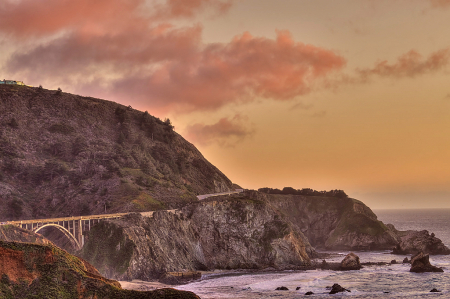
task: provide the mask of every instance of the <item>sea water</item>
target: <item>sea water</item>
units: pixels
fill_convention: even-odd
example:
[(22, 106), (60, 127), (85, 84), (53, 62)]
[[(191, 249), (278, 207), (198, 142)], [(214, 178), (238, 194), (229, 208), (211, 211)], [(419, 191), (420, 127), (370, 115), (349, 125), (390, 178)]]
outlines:
[[(409, 273), (410, 265), (401, 263), (405, 256), (392, 254), (388, 251), (377, 251), (375, 252), (356, 252), (362, 262), (389, 262), (394, 259), (400, 263), (383, 266), (366, 266), (360, 270), (343, 272), (326, 270), (292, 271), (256, 273), (221, 271), (208, 274), (200, 281), (177, 287), (177, 289), (193, 291), (202, 298), (241, 298), (245, 299), (256, 298), (325, 298), (341, 298), (345, 297), (354, 298), (450, 298), (450, 256), (439, 255), (430, 257), (430, 263), (444, 269), (444, 273)], [(427, 230), (434, 233), (445, 245), (450, 246), (450, 209), (428, 210), (375, 210), (379, 220), (392, 224), (399, 230)], [(335, 282), (352, 291), (330, 295), (327, 287), (332, 286)], [(327, 258), (329, 262), (340, 262), (348, 252), (328, 252), (333, 254), (333, 258)], [(275, 289), (281, 286), (287, 287), (289, 291), (276, 291)], [(429, 293), (434, 288), (442, 291), (439, 293)], [(312, 291), (315, 295), (305, 296), (307, 291)]]

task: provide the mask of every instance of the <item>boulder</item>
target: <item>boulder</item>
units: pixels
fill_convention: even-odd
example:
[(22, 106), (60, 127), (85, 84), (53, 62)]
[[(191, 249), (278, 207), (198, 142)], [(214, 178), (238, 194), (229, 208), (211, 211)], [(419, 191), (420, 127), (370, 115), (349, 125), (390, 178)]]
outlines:
[(278, 287), (274, 290), (285, 290), (285, 291), (289, 290), (287, 287), (283, 286), (279, 287)]
[(443, 272), (443, 269), (435, 266), (432, 266), (429, 261), (429, 255), (422, 252), (417, 253), (419, 254), (414, 255), (411, 259), (411, 267), (410, 272), (420, 273), (427, 272)]
[(395, 260), (393, 260), (389, 263), (392, 264), (397, 264), (397, 261)]
[(296, 287), (296, 290), (300, 290), (302, 288), (300, 287)]
[(437, 288), (432, 288), (434, 289), (430, 290), (430, 292), (440, 292), (442, 291), (435, 289)]
[(410, 262), (406, 256), (403, 260), (403, 263), (410, 263)]
[(307, 291), (309, 292), (305, 293), (305, 295), (311, 295), (315, 294), (311, 291)]
[(346, 271), (347, 270), (357, 270), (361, 269), (361, 266), (360, 261), (358, 256), (352, 252), (353, 253), (349, 253), (342, 261), (340, 265), (340, 270)]
[(331, 292), (330, 290), (329, 294), (335, 294), (341, 292), (349, 292), (351, 291), (344, 288), (338, 284), (335, 283), (331, 288)]

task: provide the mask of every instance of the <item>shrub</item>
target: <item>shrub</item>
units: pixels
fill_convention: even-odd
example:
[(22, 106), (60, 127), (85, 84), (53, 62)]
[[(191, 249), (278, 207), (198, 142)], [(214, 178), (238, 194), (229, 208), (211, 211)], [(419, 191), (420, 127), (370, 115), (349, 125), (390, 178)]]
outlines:
[(15, 118), (12, 118), (10, 122), (9, 121), (8, 125), (13, 128), (18, 128), (19, 126), (19, 125)]

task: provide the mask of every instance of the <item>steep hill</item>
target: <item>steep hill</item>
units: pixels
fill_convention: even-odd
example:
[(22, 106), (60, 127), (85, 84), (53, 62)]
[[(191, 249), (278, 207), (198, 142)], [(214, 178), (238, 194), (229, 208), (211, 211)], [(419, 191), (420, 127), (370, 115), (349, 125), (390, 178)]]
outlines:
[(18, 219), (82, 215), (121, 212), (176, 208), (197, 200), (195, 195), (226, 191), (232, 188), (232, 183), (227, 177), (205, 159), (197, 149), (174, 131), (169, 119), (164, 121), (143, 112), (113, 102), (70, 94), (63, 92), (23, 86), (0, 86), (0, 199), (0, 221)]

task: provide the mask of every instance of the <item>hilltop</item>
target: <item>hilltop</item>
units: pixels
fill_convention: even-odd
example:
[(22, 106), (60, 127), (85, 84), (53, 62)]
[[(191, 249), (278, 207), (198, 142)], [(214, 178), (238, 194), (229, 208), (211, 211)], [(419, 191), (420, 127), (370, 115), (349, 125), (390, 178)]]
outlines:
[(221, 172), (204, 158), (196, 148), (177, 133), (169, 120), (161, 120), (149, 114), (114, 102), (57, 91), (17, 85), (2, 85), (0, 89), (0, 176), (0, 221), (19, 219), (83, 215), (122, 212), (127, 212), (177, 208), (198, 200), (195, 195), (227, 191), (232, 188), (232, 182)]

